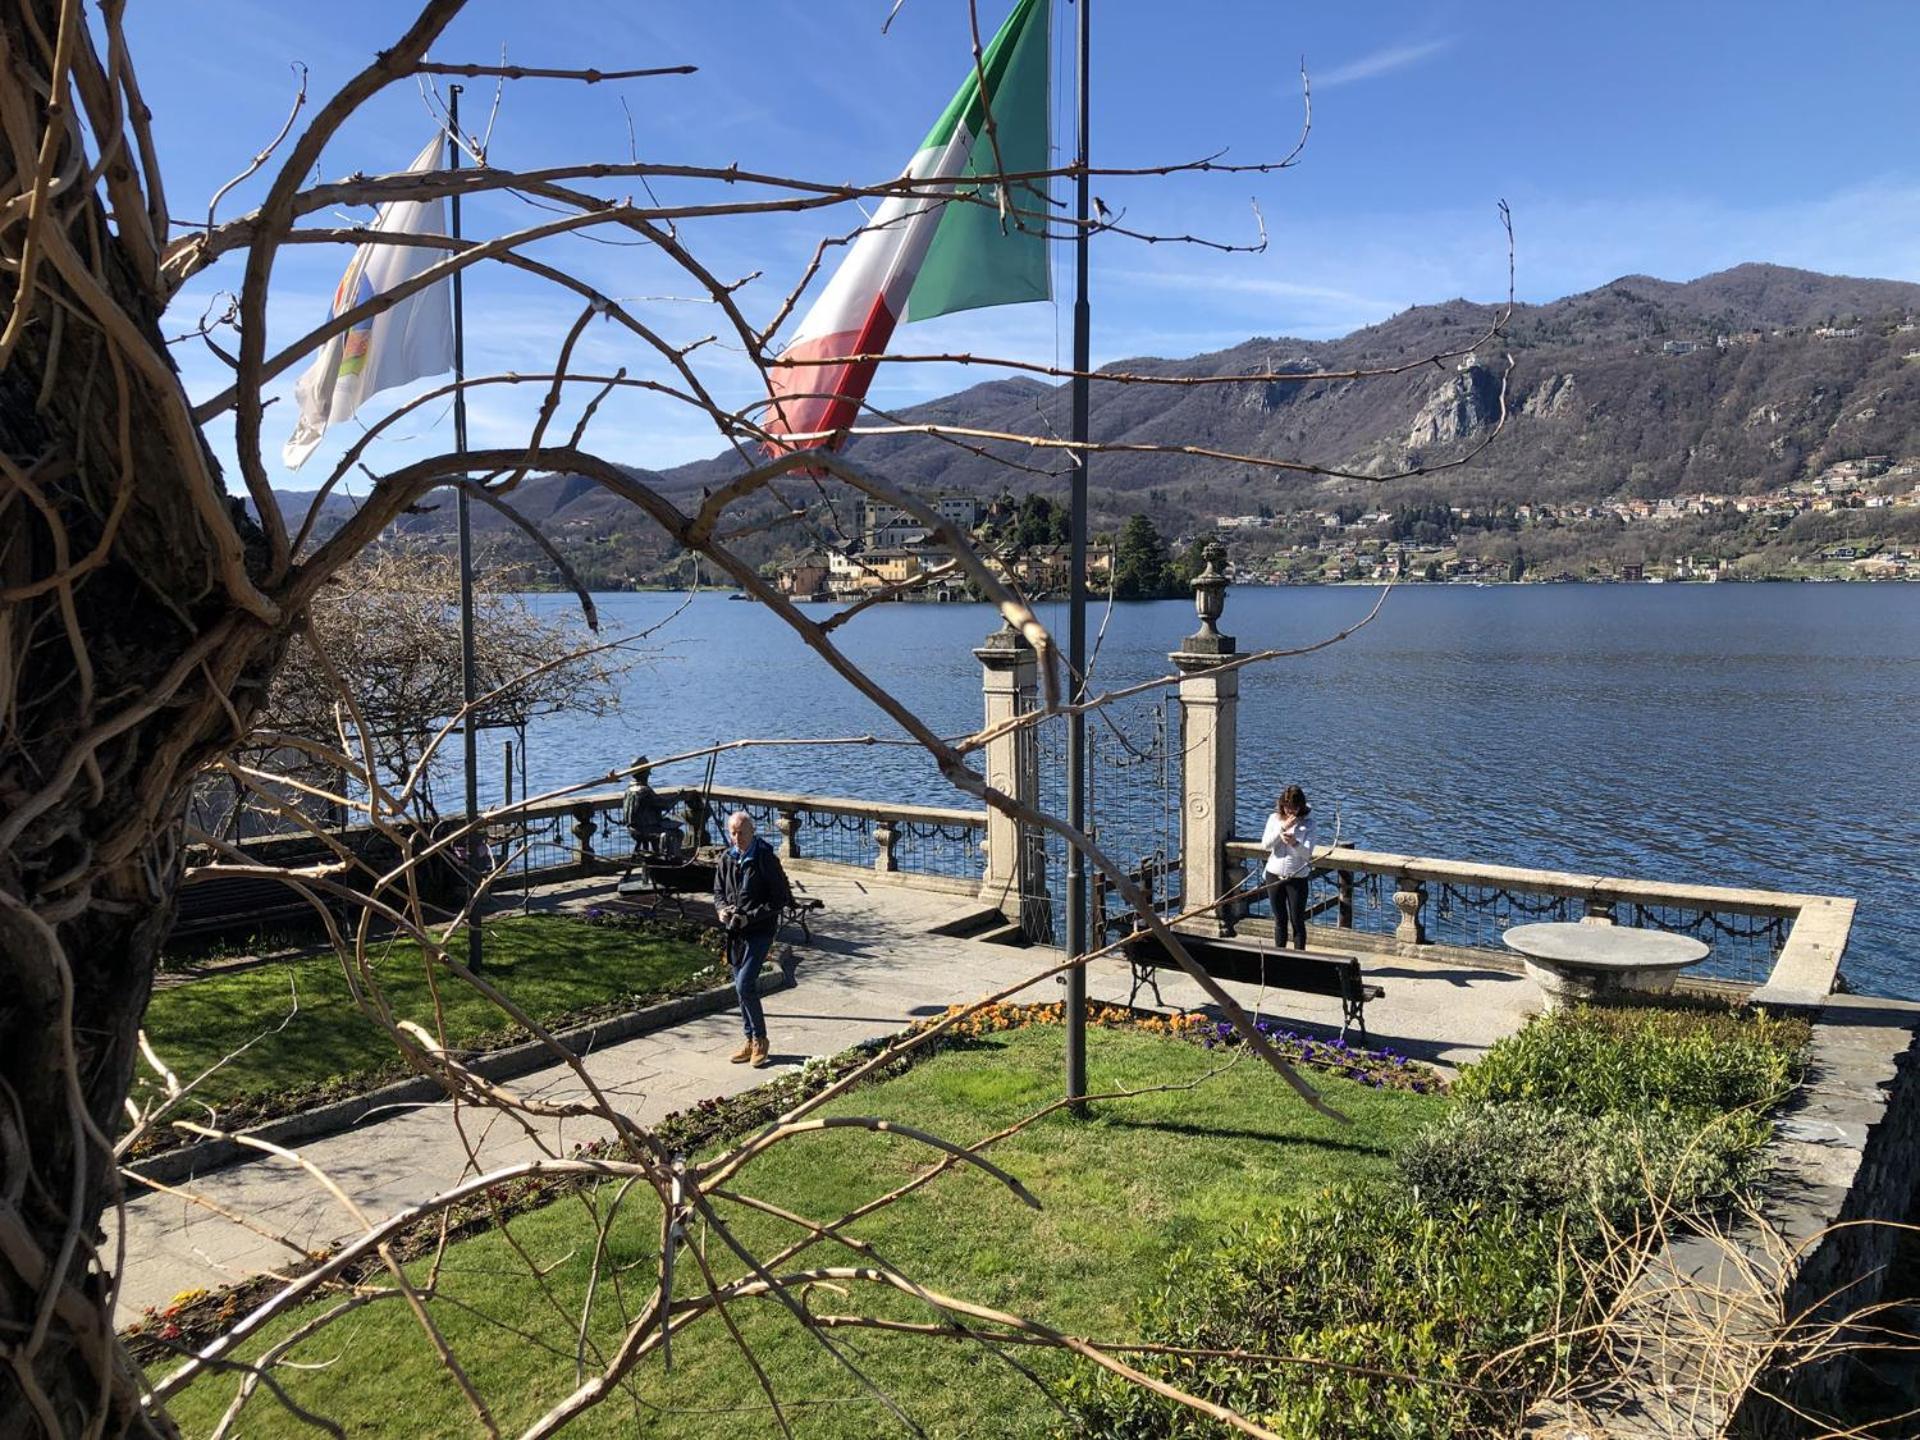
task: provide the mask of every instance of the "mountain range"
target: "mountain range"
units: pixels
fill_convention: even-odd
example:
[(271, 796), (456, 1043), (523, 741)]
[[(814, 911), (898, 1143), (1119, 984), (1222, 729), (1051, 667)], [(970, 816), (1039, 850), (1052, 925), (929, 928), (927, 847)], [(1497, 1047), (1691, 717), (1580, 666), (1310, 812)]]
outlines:
[[(1196, 446), (1385, 476), (1451, 459), (1480, 445), (1497, 421), (1503, 377), (1509, 418), (1503, 433), (1464, 466), (1376, 485), (1279, 472), (1200, 455), (1097, 454), (1091, 472), (1096, 526), (1142, 511), (1176, 534), (1219, 514), (1295, 508), (1370, 493), (1387, 505), (1445, 498), (1456, 505), (1766, 491), (1863, 455), (1920, 455), (1920, 285), (1746, 264), (1682, 283), (1635, 275), (1543, 305), (1519, 305), (1469, 361), (1416, 362), (1467, 346), (1497, 323), (1502, 307), (1458, 299), (1417, 307), (1333, 341), (1256, 337), (1224, 350), (1185, 358), (1141, 357), (1113, 362), (1102, 373), (1153, 376), (1263, 376), (1245, 384), (1188, 386), (1095, 383), (1090, 428), (1096, 441)], [(666, 560), (664, 543), (628, 507), (577, 477), (539, 476), (521, 485), (515, 505), (603, 579), (629, 564), (637, 574)], [(1011, 469), (927, 435), (857, 438), (848, 453), (911, 489), (931, 492), (1066, 491), (1061, 453), (1003, 447), (1046, 475)], [(1067, 386), (1020, 376), (990, 381), (902, 412), (901, 420), (1052, 437), (1067, 430)], [(689, 495), (738, 471), (731, 455), (659, 472), (635, 466), (635, 474), (672, 495)], [(1398, 367), (1401, 373), (1356, 379), (1288, 380), (1285, 374)], [(406, 521), (411, 530), (438, 531), (450, 524), (451, 506)], [(481, 530), (510, 534), (497, 516), (477, 511)]]

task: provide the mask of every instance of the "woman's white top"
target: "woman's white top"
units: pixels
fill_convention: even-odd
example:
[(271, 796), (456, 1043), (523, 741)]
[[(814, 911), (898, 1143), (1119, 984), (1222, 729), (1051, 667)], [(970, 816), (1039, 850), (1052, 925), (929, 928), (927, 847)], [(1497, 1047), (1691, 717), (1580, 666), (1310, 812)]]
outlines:
[(1267, 819), (1260, 844), (1270, 852), (1264, 871), (1271, 878), (1288, 879), (1307, 874), (1311, 868), (1313, 839), (1311, 815), (1294, 817), (1290, 822), (1284, 822), (1278, 813), (1272, 813)]

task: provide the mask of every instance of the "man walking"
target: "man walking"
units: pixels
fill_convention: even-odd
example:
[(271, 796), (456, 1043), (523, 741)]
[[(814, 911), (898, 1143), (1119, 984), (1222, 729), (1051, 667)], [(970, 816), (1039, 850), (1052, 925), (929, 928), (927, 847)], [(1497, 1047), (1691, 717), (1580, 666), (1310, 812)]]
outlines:
[(717, 918), (726, 936), (728, 962), (741, 1010), (746, 1043), (730, 1058), (732, 1062), (765, 1069), (770, 1058), (764, 1013), (758, 989), (758, 977), (776, 936), (783, 908), (791, 902), (793, 892), (773, 847), (757, 836), (750, 815), (737, 810), (725, 821), (729, 845), (715, 869), (714, 900)]

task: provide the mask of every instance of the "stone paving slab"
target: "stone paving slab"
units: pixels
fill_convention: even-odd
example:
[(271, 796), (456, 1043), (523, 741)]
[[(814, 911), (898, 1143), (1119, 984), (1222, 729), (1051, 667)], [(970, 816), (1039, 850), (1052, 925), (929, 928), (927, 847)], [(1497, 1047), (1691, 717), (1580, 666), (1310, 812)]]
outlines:
[[(806, 886), (829, 907), (816, 924), (818, 945), (800, 949), (798, 985), (765, 998), (770, 1038), (778, 1067), (829, 1054), (1010, 985), (1058, 963), (1056, 951), (1015, 949), (929, 933), (980, 908), (962, 897), (809, 874)], [(1513, 973), (1383, 957), (1366, 975), (1387, 993), (1367, 1008), (1372, 1044), (1449, 1068), (1471, 1059), (1538, 1008), (1537, 991)], [(287, 1263), (286, 1248), (178, 1198), (152, 1192), (129, 1201), (125, 1216), (128, 1261), (122, 1287), (124, 1321), (191, 1288), (216, 1288)], [(382, 1217), (460, 1179), (471, 1165), (447, 1103), (397, 1111), (298, 1147), (372, 1217)], [(731, 1065), (725, 1057), (740, 1043), (736, 1014), (705, 1015), (604, 1048), (583, 1059), (595, 1082), (639, 1123), (650, 1124), (701, 1099), (735, 1094), (777, 1074)], [(216, 1171), (181, 1184), (305, 1247), (327, 1248), (359, 1232), (353, 1217), (298, 1167), (270, 1158)], [(483, 1168), (492, 1168), (535, 1154), (535, 1144), (518, 1124), (468, 1107), (459, 1111)], [(1228, 986), (1245, 1006), (1292, 1025), (1338, 1031), (1338, 1001)], [(548, 1099), (575, 1098), (583, 1088), (569, 1068), (555, 1066), (512, 1081), (512, 1089)], [(538, 897), (541, 908), (578, 908), (607, 899), (612, 883), (587, 880)], [(1106, 960), (1089, 968), (1089, 992), (1095, 999), (1123, 1001), (1130, 985), (1125, 964)], [(604, 1126), (575, 1118), (538, 1124), (547, 1143), (563, 1147), (599, 1137)], [(1160, 990), (1170, 1008), (1198, 1006), (1205, 996), (1188, 977), (1161, 972)], [(1026, 988), (1017, 999), (1057, 1001), (1063, 989), (1050, 979)]]

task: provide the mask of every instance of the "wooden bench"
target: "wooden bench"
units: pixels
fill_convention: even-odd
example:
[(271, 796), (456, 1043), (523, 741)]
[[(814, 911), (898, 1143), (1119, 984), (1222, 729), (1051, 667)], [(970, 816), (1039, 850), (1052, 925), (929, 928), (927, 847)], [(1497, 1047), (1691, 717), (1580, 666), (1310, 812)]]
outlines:
[[(1358, 956), (1274, 948), (1249, 939), (1188, 936), (1179, 936), (1191, 957), (1214, 979), (1260, 985), (1268, 989), (1338, 998), (1342, 1005), (1342, 1039), (1350, 1024), (1357, 1025), (1364, 1042), (1368, 1036), (1363, 1012), (1366, 1001), (1383, 998), (1383, 988), (1365, 981)], [(1157, 986), (1157, 970), (1182, 967), (1153, 935), (1142, 935), (1124, 942), (1123, 949), (1132, 970), (1131, 1006), (1143, 985), (1151, 989), (1157, 1003), (1164, 1004)]]
[[(220, 875), (183, 884), (180, 888), (172, 939), (186, 939), (247, 929), (259, 934), (273, 921), (317, 922), (317, 916), (306, 898), (286, 883), (267, 877), (244, 875)], [(321, 901), (338, 914), (339, 903), (322, 894)]]

